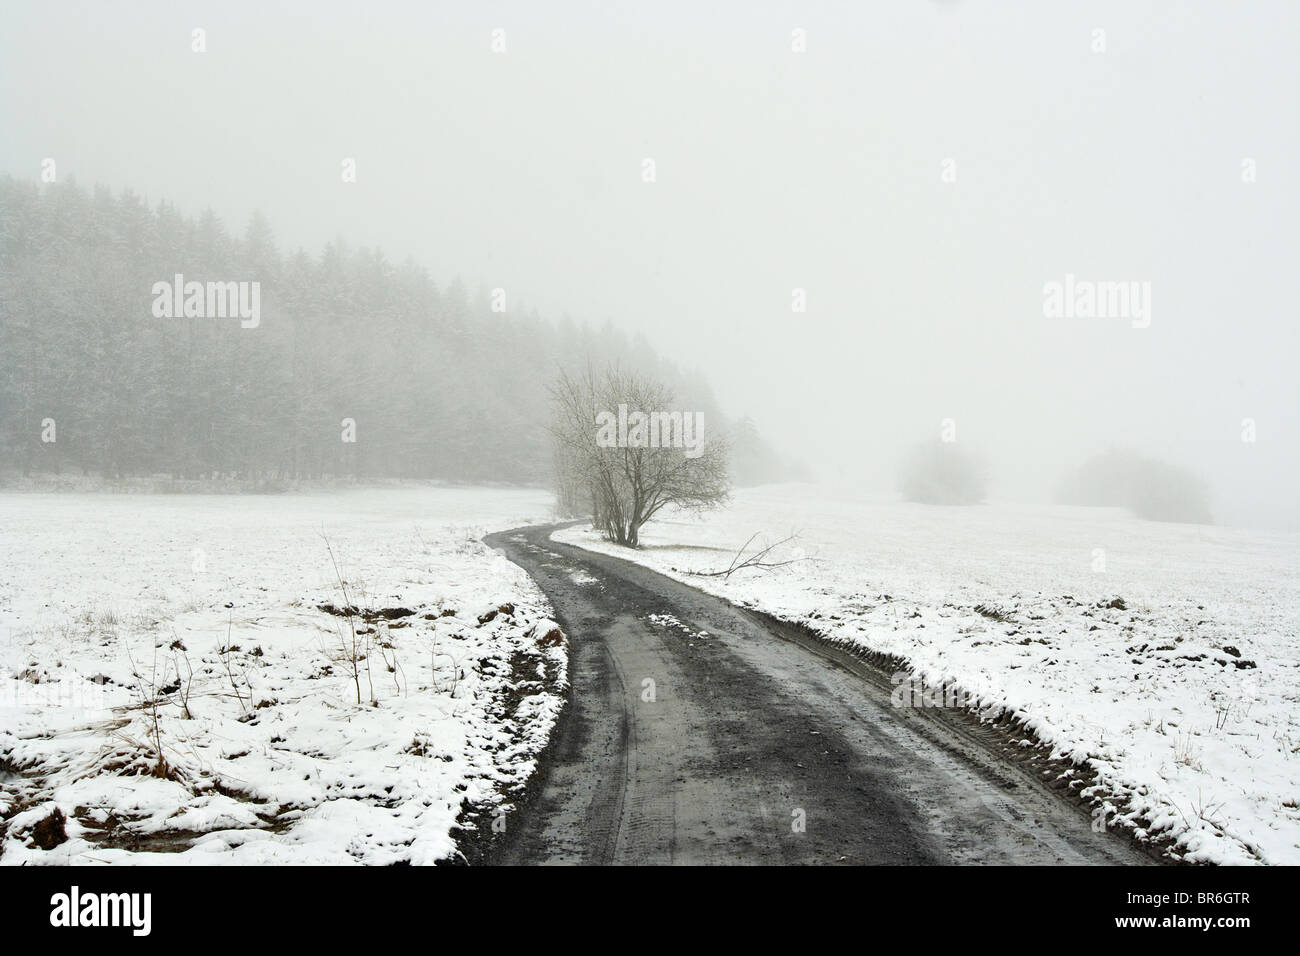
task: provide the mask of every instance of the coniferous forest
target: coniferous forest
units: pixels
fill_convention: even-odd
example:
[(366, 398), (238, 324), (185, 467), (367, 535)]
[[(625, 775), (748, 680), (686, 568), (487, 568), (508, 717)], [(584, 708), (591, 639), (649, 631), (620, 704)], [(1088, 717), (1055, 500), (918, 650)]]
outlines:
[[(270, 224), (260, 215), (236, 229), (211, 210), (190, 218), (168, 202), (151, 203), (133, 192), (0, 179), (0, 470), (9, 474), (75, 473), (109, 478), (234, 479), (271, 488), (294, 480), (406, 478), (524, 483), (545, 482), (549, 470), (548, 387), (562, 363), (622, 364), (672, 385), (684, 407), (702, 410), (732, 437), (734, 479), (741, 484), (789, 477), (790, 469), (766, 446), (749, 419), (725, 423), (705, 382), (658, 357), (645, 339), (627, 337), (608, 321), (601, 328), (509, 310), (496, 312), (487, 287), (473, 291), (459, 278), (440, 283), (415, 262), (393, 263), (381, 251), (333, 241), (317, 252), (280, 249)], [(159, 318), (154, 313), (154, 285), (179, 275), (198, 282), (260, 282), (260, 321), (247, 328), (238, 318)]]

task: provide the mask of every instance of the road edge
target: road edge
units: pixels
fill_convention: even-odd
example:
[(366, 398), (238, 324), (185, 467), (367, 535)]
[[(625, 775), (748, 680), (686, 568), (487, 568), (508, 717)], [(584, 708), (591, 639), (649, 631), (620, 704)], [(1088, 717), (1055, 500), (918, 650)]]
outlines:
[(574, 683), (572, 677), (572, 628), (560, 616), (534, 577), (521, 565), (511, 559), (505, 548), (492, 541), (536, 528), (551, 528), (552, 532), (581, 522), (572, 521), (555, 524), (531, 525), (502, 530), (485, 534), (480, 541), (526, 574), (542, 596), (552, 617), (560, 626), (569, 650), (563, 691), (553, 686), (547, 689), (561, 697), (561, 705), (545, 744), (534, 755), (534, 770), (522, 784), (507, 795), (514, 808), (506, 817), (505, 833), (499, 834), (477, 822), (484, 820), (483, 807), (465, 802), (457, 819), (458, 830), (453, 833), (457, 851), (452, 857), (440, 862), (449, 865), (476, 866), (504, 866), (501, 860), (511, 849), (521, 828), (511, 823), (529, 813), (550, 777), (554, 752), (568, 736), (574, 711)]
[[(1078, 762), (1054, 754), (1056, 748), (1044, 740), (1018, 716), (1004, 708), (992, 714), (967, 706), (908, 708), (906, 712), (974, 746), (998, 766), (1092, 822), (1097, 811), (1103, 808), (1107, 796), (1099, 794), (1084, 796), (1084, 791), (1098, 785), (1099, 770), (1086, 760)], [(730, 602), (737, 610), (763, 624), (775, 636), (806, 649), (888, 694), (897, 688), (892, 676), (898, 672), (915, 673), (912, 663), (905, 658), (840, 643), (803, 624), (784, 620), (764, 611)], [(1186, 866), (1197, 865), (1172, 856), (1173, 839), (1159, 835), (1147, 841), (1136, 836), (1138, 824), (1108, 823), (1107, 830), (1121, 834), (1132, 847), (1159, 865)], [(957, 684), (946, 685), (943, 692), (958, 700), (970, 699)]]

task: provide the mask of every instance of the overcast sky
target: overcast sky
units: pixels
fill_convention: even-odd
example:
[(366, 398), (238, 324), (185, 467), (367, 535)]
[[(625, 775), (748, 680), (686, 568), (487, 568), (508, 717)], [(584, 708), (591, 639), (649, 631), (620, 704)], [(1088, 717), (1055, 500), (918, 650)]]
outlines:
[[(1212, 481), (1215, 514), (1226, 522), (1300, 527), (1300, 401), (1297, 397), (1300, 6), (1294, 3), (1043, 2), (645, 3), (121, 3), (7, 0), (0, 16), (0, 170), (34, 179), (51, 156), (61, 177), (130, 188), (194, 212), (211, 205), (237, 231), (261, 208), (284, 245), (316, 249), (336, 235), (426, 264), (436, 280), (506, 288), (510, 305), (643, 331), (667, 357), (707, 371), (727, 411), (751, 414), (781, 448), (833, 478), (889, 488), (900, 448), (937, 435), (943, 418), (990, 463), (994, 499), (1045, 499), (1064, 469), (1113, 441), (1190, 466)], [(1078, 279), (1150, 282), (1151, 322), (1044, 316), (1044, 283)], [(356, 158), (357, 183), (342, 183), (343, 158)], [(1241, 442), (1242, 419), (1256, 419), (1258, 441)], [(193, 28), (206, 30), (206, 53), (191, 51)], [(792, 312), (793, 289), (806, 289), (807, 312)], [(792, 51), (793, 30), (806, 30), (806, 53)], [(493, 30), (504, 30), (505, 53), (492, 52)], [(642, 181), (645, 158), (654, 159), (656, 182)]]

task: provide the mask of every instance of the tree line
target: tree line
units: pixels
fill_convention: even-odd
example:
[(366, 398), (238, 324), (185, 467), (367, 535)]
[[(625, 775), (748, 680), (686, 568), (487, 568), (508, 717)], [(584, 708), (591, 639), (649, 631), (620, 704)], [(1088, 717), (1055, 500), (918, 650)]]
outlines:
[[(455, 481), (546, 482), (551, 469), (547, 388), (559, 368), (617, 364), (668, 384), (688, 405), (724, 422), (705, 379), (659, 357), (647, 341), (616, 329), (496, 309), (489, 289), (471, 290), (458, 277), (440, 286), (415, 262), (393, 263), (379, 250), (333, 241), (316, 254), (282, 251), (261, 214), (236, 233), (211, 210), (189, 217), (168, 201), (151, 204), (133, 191), (9, 179), (0, 179), (0, 461), (10, 473), (80, 471), (119, 479), (135, 475), (272, 480), (348, 478), (422, 478)], [(177, 275), (199, 282), (258, 281), (261, 317), (254, 328), (236, 318), (157, 317), (153, 288)], [(740, 435), (735, 479), (743, 485), (793, 476), (748, 421), (726, 423)]]

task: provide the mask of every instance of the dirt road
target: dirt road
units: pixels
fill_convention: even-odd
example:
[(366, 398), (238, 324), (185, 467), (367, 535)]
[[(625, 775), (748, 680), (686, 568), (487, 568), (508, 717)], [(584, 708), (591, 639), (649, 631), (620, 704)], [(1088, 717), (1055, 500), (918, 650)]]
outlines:
[(530, 573), (551, 601), (570, 640), (573, 700), (532, 798), (507, 824), (506, 835), (489, 858), (492, 863), (683, 864), (931, 864), (954, 863), (1140, 864), (1152, 862), (1118, 835), (1092, 832), (1087, 815), (973, 742), (916, 712), (891, 706), (888, 687), (849, 672), (750, 613), (642, 567), (550, 541), (548, 526), (500, 533), (485, 539)]

